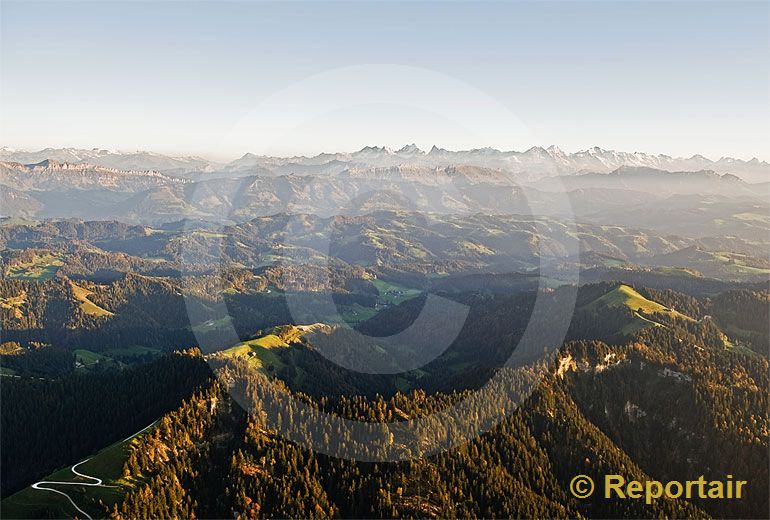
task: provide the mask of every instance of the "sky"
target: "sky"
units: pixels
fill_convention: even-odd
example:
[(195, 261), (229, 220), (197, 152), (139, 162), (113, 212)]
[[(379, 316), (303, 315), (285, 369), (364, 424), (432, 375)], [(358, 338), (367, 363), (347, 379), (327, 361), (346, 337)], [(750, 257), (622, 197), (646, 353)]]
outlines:
[(165, 1), (49, 2), (0, 0), (0, 145), (26, 149), (63, 146), (153, 151), (230, 160), (247, 152), (285, 155), (354, 150), (370, 144), (397, 148), (412, 141), (422, 148), (466, 149), (489, 146), (509, 151), (554, 144), (569, 152), (592, 147), (673, 155), (770, 159), (770, 2), (629, 1), (491, 2), (210, 2)]

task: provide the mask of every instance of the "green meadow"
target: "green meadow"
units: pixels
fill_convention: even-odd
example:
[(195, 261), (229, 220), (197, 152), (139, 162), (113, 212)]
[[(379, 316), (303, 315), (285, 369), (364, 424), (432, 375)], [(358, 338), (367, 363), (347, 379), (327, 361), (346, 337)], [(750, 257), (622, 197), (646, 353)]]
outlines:
[(35, 255), (32, 261), (17, 263), (8, 268), (7, 274), (10, 278), (28, 281), (44, 281), (53, 278), (58, 270), (63, 264), (63, 259), (59, 256), (51, 254)]

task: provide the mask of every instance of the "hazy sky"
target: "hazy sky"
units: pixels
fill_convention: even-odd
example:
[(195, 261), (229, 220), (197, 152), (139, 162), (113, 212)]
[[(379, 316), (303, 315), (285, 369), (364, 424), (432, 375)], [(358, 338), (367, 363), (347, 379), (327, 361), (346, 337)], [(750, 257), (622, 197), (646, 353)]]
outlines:
[(770, 159), (770, 2), (582, 2), (432, 3), (358, 2), (354, 3), (184, 2), (17, 2), (1, 0), (0, 145), (36, 149), (49, 146), (97, 147), (233, 158), (246, 152), (303, 153), (357, 149), (367, 144), (397, 147), (411, 141), (427, 149), (433, 144), (452, 149), (486, 146), (519, 150), (534, 144), (556, 144), (569, 152), (595, 145), (626, 151)]

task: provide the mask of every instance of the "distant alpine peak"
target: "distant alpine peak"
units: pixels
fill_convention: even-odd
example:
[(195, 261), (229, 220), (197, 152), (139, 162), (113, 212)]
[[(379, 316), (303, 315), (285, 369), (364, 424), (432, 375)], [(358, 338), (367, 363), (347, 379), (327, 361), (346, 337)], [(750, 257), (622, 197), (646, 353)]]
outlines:
[(423, 151), (413, 143), (405, 145), (396, 152), (397, 154), (416, 155), (423, 155), (426, 153)]
[(428, 153), (429, 155), (444, 154), (449, 153), (449, 151), (443, 148), (440, 148), (434, 144)]
[(562, 157), (566, 155), (562, 149), (555, 145), (551, 145), (546, 149), (549, 154), (555, 158), (558, 157)]
[(530, 155), (538, 155), (542, 156), (549, 155), (547, 150), (542, 147), (538, 146), (533, 146), (527, 150), (523, 153)]
[(389, 148), (382, 146), (384, 147), (372, 146), (365, 146), (357, 153), (370, 153), (374, 152), (387, 153), (392, 153), (392, 152)]
[(585, 150), (577, 152), (578, 154), (601, 155), (607, 153), (614, 154), (615, 152), (611, 150), (605, 150), (598, 146), (594, 146)]

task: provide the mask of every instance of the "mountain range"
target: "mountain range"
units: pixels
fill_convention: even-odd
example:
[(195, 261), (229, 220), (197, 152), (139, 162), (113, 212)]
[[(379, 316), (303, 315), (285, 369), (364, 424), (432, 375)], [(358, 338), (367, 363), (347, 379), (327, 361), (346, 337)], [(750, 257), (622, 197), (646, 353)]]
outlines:
[(410, 143), (396, 151), (385, 147), (368, 146), (354, 152), (322, 153), (314, 156), (274, 157), (249, 153), (231, 162), (221, 163), (194, 156), (178, 157), (143, 151), (123, 152), (102, 149), (48, 148), (37, 151), (16, 150), (6, 147), (0, 148), (0, 161), (33, 164), (47, 159), (76, 164), (87, 163), (102, 167), (126, 170), (153, 170), (170, 173), (187, 174), (198, 172), (229, 172), (266, 170), (281, 173), (318, 173), (339, 171), (351, 166), (382, 167), (405, 165), (417, 165), (438, 167), (459, 164), (498, 169), (517, 174), (519, 180), (530, 180), (549, 176), (589, 172), (606, 173), (624, 166), (646, 167), (671, 171), (691, 171), (708, 170), (735, 175), (748, 182), (767, 182), (770, 178), (770, 163), (756, 159), (744, 160), (728, 157), (712, 160), (698, 154), (685, 159), (659, 154), (606, 150), (596, 146), (569, 154), (554, 145), (547, 148), (533, 147), (525, 151), (503, 151), (492, 148), (482, 148), (460, 151), (452, 151), (434, 146), (427, 152)]
[[(620, 166), (611, 172), (574, 173), (522, 180), (522, 175), (510, 170), (461, 163), (443, 166), (414, 163), (386, 166), (369, 166), (326, 157), (323, 163), (301, 165), (300, 173), (294, 172), (298, 164), (287, 159), (261, 159), (261, 165), (246, 167), (189, 172), (128, 169), (47, 159), (33, 164), (0, 161), (0, 215), (15, 218), (109, 220), (155, 225), (191, 219), (236, 223), (280, 213), (325, 215), (362, 215), (377, 211), (414, 211), (443, 214), (541, 215), (559, 219), (573, 217), (579, 222), (654, 230), (694, 238), (726, 236), (763, 243), (769, 219), (768, 183), (751, 184), (730, 173), (710, 171), (671, 171), (639, 166)], [(429, 155), (414, 149), (399, 154)], [(390, 153), (376, 148), (372, 156)]]

